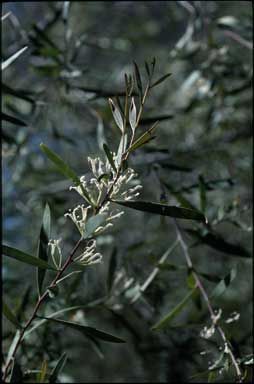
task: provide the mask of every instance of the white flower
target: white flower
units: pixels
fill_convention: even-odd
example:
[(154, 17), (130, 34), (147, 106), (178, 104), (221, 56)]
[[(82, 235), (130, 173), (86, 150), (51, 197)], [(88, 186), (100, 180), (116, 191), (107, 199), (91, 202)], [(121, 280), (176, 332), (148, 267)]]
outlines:
[[(62, 239), (58, 239), (56, 240), (49, 240), (48, 245), (50, 249), (50, 252), (52, 260), (57, 269), (60, 269), (62, 262), (62, 254), (61, 249), (59, 245)], [(56, 260), (56, 256), (58, 254), (57, 258)]]
[(68, 210), (70, 211), (63, 216), (68, 217), (72, 218), (71, 219), (77, 227), (81, 235), (83, 235), (85, 229), (85, 225), (87, 221), (88, 210), (92, 207), (90, 206), (86, 207), (83, 205), (78, 205), (77, 207), (72, 210), (74, 211)]
[(94, 239), (90, 240), (85, 248), (84, 252), (80, 255), (76, 257), (75, 257), (73, 261), (79, 264), (84, 265), (89, 265), (93, 264), (100, 263), (102, 259), (102, 255), (99, 253), (97, 252), (96, 254), (96, 241), (97, 240)]

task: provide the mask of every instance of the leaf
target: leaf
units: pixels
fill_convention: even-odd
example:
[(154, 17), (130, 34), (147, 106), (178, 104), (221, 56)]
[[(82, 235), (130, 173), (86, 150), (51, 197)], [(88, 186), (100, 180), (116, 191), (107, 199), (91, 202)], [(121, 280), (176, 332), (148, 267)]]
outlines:
[(2, 83), (1, 85), (2, 87), (2, 91), (7, 94), (11, 95), (29, 102), (32, 103), (36, 102), (29, 96), (34, 94), (31, 93), (33, 92), (29, 92), (24, 90), (18, 89), (14, 89), (10, 87), (5, 84)]
[(97, 214), (97, 215), (90, 217), (85, 226), (85, 229), (83, 238), (85, 239), (89, 237), (93, 234), (96, 229), (104, 223), (106, 219), (106, 215), (104, 214)]
[(232, 282), (235, 279), (237, 272), (236, 268), (232, 268), (228, 274), (224, 277), (214, 289), (211, 294), (211, 298), (216, 298), (222, 295), (227, 288)]
[(107, 285), (109, 294), (111, 291), (112, 286), (116, 269), (117, 263), (117, 258), (116, 260), (117, 251), (115, 247), (112, 252), (109, 264), (108, 274)]
[(61, 372), (65, 365), (67, 360), (67, 354), (65, 353), (63, 353), (58, 360), (55, 367), (52, 371), (49, 378), (49, 383), (55, 383), (57, 381), (58, 377), (58, 376)]
[(22, 383), (23, 381), (23, 374), (20, 366), (16, 359), (13, 360), (12, 368), (10, 376), (10, 383)]
[(56, 270), (56, 268), (52, 266), (43, 260), (37, 258), (15, 248), (4, 245), (2, 247), (2, 253), (7, 256), (15, 259), (21, 262), (38, 267), (45, 269), (54, 270)]
[(189, 301), (191, 299), (192, 299), (195, 294), (198, 293), (197, 287), (196, 289), (195, 287), (192, 291), (188, 292), (188, 293), (181, 302), (177, 305), (166, 315), (150, 329), (153, 330), (159, 330), (163, 329), (179, 314)]
[(203, 235), (199, 231), (191, 229), (185, 229), (186, 232), (189, 233), (202, 242), (215, 249), (221, 252), (228, 254), (235, 255), (240, 257), (249, 258), (250, 256), (249, 252), (245, 249), (242, 246), (230, 243), (225, 240), (218, 234), (213, 231), (213, 233), (209, 232)]
[(31, 293), (32, 286), (30, 285), (28, 285), (21, 300), (20, 304), (16, 312), (16, 316), (18, 321), (22, 321), (21, 320), (24, 315), (24, 313), (28, 304), (29, 304), (29, 300)]
[(176, 191), (167, 183), (162, 179), (160, 177), (160, 180), (162, 183), (171, 193), (182, 206), (182, 207), (187, 208), (194, 210), (196, 210), (196, 208), (191, 204), (189, 200), (184, 197), (181, 193)]
[(164, 81), (170, 76), (171, 76), (171, 73), (167, 73), (169, 74), (166, 74), (160, 78), (156, 81), (149, 87), (150, 89), (156, 86), (157, 85), (158, 85)]
[[(51, 228), (51, 215), (50, 208), (48, 204), (46, 204), (44, 211), (41, 229), (40, 232), (40, 236), (38, 246), (38, 250), (37, 257), (41, 260), (48, 261), (48, 243), (50, 238)], [(37, 284), (39, 296), (41, 296), (42, 291), (42, 287), (46, 271), (45, 269), (40, 269), (42, 268), (38, 267), (37, 272)]]
[(140, 96), (142, 97), (143, 93), (142, 86), (142, 82), (140, 72), (138, 66), (135, 61), (133, 61), (135, 73), (135, 75), (137, 86), (140, 92)]
[(199, 178), (199, 184), (200, 202), (200, 210), (205, 214), (207, 202), (206, 195), (206, 187), (204, 179), (202, 175), (200, 175)]
[(76, 330), (84, 334), (101, 340), (106, 342), (119, 343), (125, 343), (125, 341), (117, 337), (107, 333), (100, 331), (95, 328), (90, 327), (75, 323), (62, 320), (53, 318), (37, 316), (37, 317), (41, 318), (57, 323), (61, 324), (65, 326)]
[(203, 222), (207, 222), (205, 216), (200, 212), (196, 210), (186, 208), (171, 206), (168, 205), (144, 201), (129, 201), (111, 200), (120, 205), (122, 205), (134, 209), (164, 216), (168, 216), (178, 218), (191, 220), (195, 220)]
[(45, 379), (47, 371), (48, 364), (46, 360), (44, 360), (42, 364), (41, 371), (38, 378), (38, 382), (40, 383), (44, 383), (45, 381)]
[(114, 119), (117, 125), (120, 129), (123, 134), (124, 129), (124, 125), (120, 110), (117, 107), (111, 98), (109, 98), (109, 102), (112, 112)]
[(79, 179), (75, 172), (62, 160), (62, 158), (46, 146), (45, 144), (41, 143), (40, 146), (43, 151), (46, 155), (56, 166), (61, 173), (66, 177), (70, 179), (74, 182), (76, 186), (80, 185), (82, 189), (82, 191), (87, 201), (91, 204), (90, 197), (88, 193), (81, 184)]
[(27, 124), (25, 122), (18, 118), (12, 116), (5, 113), (1, 112), (1, 120), (9, 122), (16, 125), (23, 126), (27, 126)]
[(2, 305), (4, 315), (14, 326), (19, 328), (20, 329), (22, 328), (16, 317), (10, 309), (4, 300), (3, 298), (2, 302), (3, 306)]
[[(123, 137), (122, 135), (119, 145), (117, 155), (116, 162), (118, 166), (120, 166), (122, 157), (123, 154), (125, 153), (127, 144), (127, 135), (126, 133)], [(123, 147), (123, 143), (124, 141), (124, 145)]]
[(159, 115), (148, 117), (141, 118), (139, 121), (139, 126), (142, 125), (152, 124), (158, 121), (162, 121), (174, 118), (174, 115), (170, 114), (166, 114), (164, 115)]
[(103, 146), (103, 148), (107, 157), (108, 160), (114, 171), (117, 172), (117, 171), (113, 158), (112, 154), (107, 145), (107, 144), (104, 143)]
[(129, 110), (129, 121), (131, 128), (133, 132), (133, 134), (134, 134), (136, 127), (136, 122), (137, 116), (135, 102), (133, 97), (132, 96), (131, 104)]
[(126, 152), (130, 152), (149, 142), (150, 141), (156, 137), (151, 135), (153, 134), (153, 133), (158, 123), (157, 121), (151, 128), (142, 135), (128, 148)]
[(3, 62), (1, 64), (1, 70), (3, 71), (12, 63), (29, 47), (25, 46)]

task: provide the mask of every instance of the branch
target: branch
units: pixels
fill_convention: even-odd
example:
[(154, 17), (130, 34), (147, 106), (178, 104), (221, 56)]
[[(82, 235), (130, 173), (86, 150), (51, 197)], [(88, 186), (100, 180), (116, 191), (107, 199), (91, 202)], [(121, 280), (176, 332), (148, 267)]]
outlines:
[(176, 221), (174, 220), (177, 236), (177, 238), (183, 250), (184, 255), (188, 266), (192, 272), (194, 278), (197, 286), (206, 304), (212, 320), (216, 328), (221, 337), (229, 355), (236, 372), (238, 382), (243, 382), (243, 376), (239, 365), (234, 355), (229, 342), (227, 339), (225, 334), (222, 328), (218, 324), (213, 321), (216, 317), (216, 313), (214, 311), (208, 295), (205, 289), (196, 272), (194, 271), (192, 262), (191, 257), (189, 253), (187, 245), (184, 240), (182, 234), (181, 230)]

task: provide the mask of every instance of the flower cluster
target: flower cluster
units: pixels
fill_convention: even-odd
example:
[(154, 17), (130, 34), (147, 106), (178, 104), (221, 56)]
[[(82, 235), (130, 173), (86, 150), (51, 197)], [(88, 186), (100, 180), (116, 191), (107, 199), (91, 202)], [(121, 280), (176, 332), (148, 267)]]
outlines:
[(81, 265), (87, 266), (88, 265), (99, 263), (100, 263), (102, 259), (102, 255), (100, 253), (96, 252), (96, 241), (97, 240), (94, 239), (90, 240), (85, 248), (84, 252), (80, 255), (74, 258), (73, 261)]
[[(126, 200), (130, 200), (139, 195), (139, 192), (142, 186), (138, 184), (136, 177), (137, 175), (132, 168), (127, 168), (116, 180), (116, 173), (115, 171), (109, 162), (107, 158), (104, 163), (100, 158), (97, 157), (93, 159), (88, 156), (88, 160), (93, 176), (90, 180), (86, 180), (86, 176), (80, 176), (80, 186), (71, 186), (69, 190), (75, 190), (85, 199), (87, 198), (84, 194), (84, 189), (87, 191), (92, 202), (96, 206), (98, 206), (102, 198), (111, 190), (110, 195), (111, 198), (118, 198)], [(117, 157), (113, 154), (113, 160)]]

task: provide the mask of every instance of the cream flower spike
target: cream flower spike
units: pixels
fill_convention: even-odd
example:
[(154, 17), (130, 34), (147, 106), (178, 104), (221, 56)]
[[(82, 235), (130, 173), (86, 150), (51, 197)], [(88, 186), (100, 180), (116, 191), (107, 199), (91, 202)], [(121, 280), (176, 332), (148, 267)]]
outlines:
[(91, 239), (93, 240), (89, 241), (83, 253), (74, 259), (74, 263), (75, 262), (81, 265), (87, 266), (93, 264), (100, 263), (102, 260), (102, 256), (100, 253), (96, 252), (96, 241), (95, 239)]
[(67, 217), (71, 217), (70, 218), (74, 223), (77, 227), (82, 237), (85, 229), (85, 225), (87, 221), (88, 210), (92, 207), (90, 206), (86, 207), (83, 205), (78, 205), (77, 207), (72, 210), (74, 211), (68, 210), (70, 211), (63, 216)]

